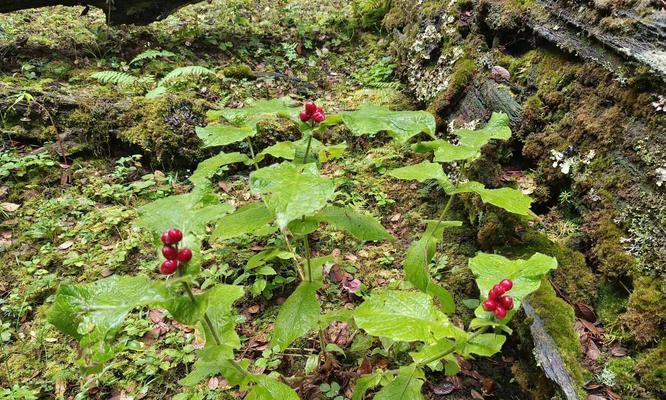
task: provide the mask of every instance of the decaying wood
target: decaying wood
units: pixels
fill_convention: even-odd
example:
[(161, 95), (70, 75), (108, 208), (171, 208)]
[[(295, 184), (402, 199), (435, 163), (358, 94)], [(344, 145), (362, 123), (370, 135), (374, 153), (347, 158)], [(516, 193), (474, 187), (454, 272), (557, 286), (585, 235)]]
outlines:
[(544, 371), (547, 377), (557, 384), (565, 396), (567, 400), (580, 400), (575, 389), (575, 385), (572, 379), (568, 373), (565, 365), (554, 341), (545, 328), (543, 321), (532, 307), (527, 300), (523, 300), (523, 307), (528, 317), (533, 320), (530, 329), (534, 344), (534, 353), (537, 359), (537, 363)]
[(202, 0), (115, 0), (110, 2), (106, 0), (0, 0), (0, 13), (6, 13), (20, 10), (58, 5), (71, 6), (92, 6), (97, 7), (103, 10), (107, 16), (107, 20), (111, 25), (128, 24), (144, 25), (154, 21), (163, 19), (185, 5), (195, 3)]

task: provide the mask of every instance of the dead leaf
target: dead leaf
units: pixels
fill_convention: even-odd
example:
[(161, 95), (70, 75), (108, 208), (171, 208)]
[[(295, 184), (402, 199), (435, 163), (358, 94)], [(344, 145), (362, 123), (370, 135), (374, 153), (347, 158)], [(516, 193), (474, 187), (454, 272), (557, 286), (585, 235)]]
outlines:
[(256, 304), (246, 308), (245, 311), (246, 313), (253, 314), (257, 313), (260, 309), (260, 305), (258, 304)]
[(431, 389), (434, 394), (437, 395), (447, 395), (451, 393), (455, 390), (455, 386), (452, 384), (448, 382), (443, 382), (435, 385), (431, 385)]
[(110, 276), (114, 274), (115, 270), (111, 269), (105, 269), (101, 272), (101, 276), (105, 278)]
[(606, 394), (610, 400), (621, 400), (621, 396), (614, 392), (609, 388), (606, 389)]
[(4, 202), (0, 204), (0, 206), (4, 211), (9, 212), (14, 212), (20, 208), (20, 204), (5, 202)]
[(218, 378), (217, 377), (213, 377), (211, 378), (210, 378), (207, 385), (209, 390), (214, 390), (218, 388), (220, 383)]
[(611, 348), (610, 351), (611, 355), (615, 357), (624, 357), (628, 354), (628, 350), (620, 345), (621, 344), (617, 344)]
[(360, 365), (357, 370), (358, 375), (364, 375), (372, 373), (373, 368), (371, 363), (367, 357), (364, 357)]
[(473, 389), (472, 388), (471, 393), (472, 398), (477, 399), (483, 400), (484, 399), (483, 395), (482, 395), (477, 391)]
[(586, 352), (586, 356), (593, 361), (596, 361), (599, 357), (601, 353), (599, 349), (595, 343), (591, 340), (589, 340), (586, 344), (587, 349)]
[(65, 250), (71, 247), (74, 243), (73, 241), (69, 240), (68, 240), (59, 245), (58, 248), (60, 250)]
[(587, 400), (608, 400), (605, 397), (594, 394), (591, 394), (587, 396)]
[(401, 219), (401, 215), (402, 214), (398, 213), (394, 215), (390, 218), (391, 223), (392, 222), (396, 222), (400, 220)]
[(481, 381), (482, 383), (482, 390), (484, 395), (488, 395), (492, 394), (494, 388), (495, 382), (493, 379), (484, 377)]
[(157, 309), (151, 309), (148, 315), (150, 320), (154, 323), (158, 323), (163, 321), (164, 319), (164, 314), (161, 310)]
[(594, 323), (598, 319), (592, 307), (586, 304), (581, 303), (574, 304), (575, 315), (587, 321)]

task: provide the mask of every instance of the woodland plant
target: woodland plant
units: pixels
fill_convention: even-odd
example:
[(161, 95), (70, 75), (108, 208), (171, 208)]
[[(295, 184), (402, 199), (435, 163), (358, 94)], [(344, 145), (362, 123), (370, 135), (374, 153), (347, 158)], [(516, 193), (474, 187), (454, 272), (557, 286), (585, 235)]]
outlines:
[[(488, 189), (478, 182), (465, 181), (466, 165), (480, 156), (480, 148), (492, 139), (507, 140), (511, 135), (506, 114), (493, 114), (487, 126), (477, 131), (459, 130), (457, 145), (435, 137), (435, 121), (431, 114), (421, 111), (395, 111), (365, 103), (359, 110), (329, 115), (311, 101), (302, 110), (287, 99), (256, 102), (242, 109), (223, 108), (209, 112), (210, 125), (196, 129), (205, 146), (217, 148), (245, 140), (250, 154), (222, 152), (202, 162), (189, 178), (194, 188), (188, 193), (159, 199), (140, 208), (138, 224), (153, 233), (156, 244), (161, 242), (164, 261), (159, 268), (167, 279), (156, 280), (144, 275), (111, 277), (87, 284), (61, 284), (49, 313), (49, 321), (59, 329), (78, 340), (82, 349), (82, 365), (87, 372), (97, 371), (119, 351), (136, 348), (136, 344), (114, 339), (130, 310), (144, 306), (165, 308), (174, 320), (193, 327), (205, 341), (191, 372), (179, 382), (191, 386), (210, 376), (222, 374), (230, 384), (248, 392), (246, 399), (299, 399), (297, 393), (277, 374), (254, 374), (250, 360), (236, 360), (235, 353), (240, 347), (232, 304), (245, 294), (244, 286), (206, 283), (207, 291), (197, 290), (203, 280), (201, 247), (204, 240), (222, 242), (247, 234), (259, 238), (274, 237), (269, 246), (248, 259), (244, 275), (268, 266), (275, 259), (291, 259), (299, 282), (279, 309), (268, 348), (273, 354), (281, 352), (299, 338), (320, 330), (319, 354), (308, 358), (306, 374), (312, 373), (321, 361), (332, 357), (323, 330), (334, 321), (344, 321), (387, 343), (405, 343), (410, 349), (411, 363), (391, 370), (378, 370), (358, 378), (352, 399), (362, 399), (370, 388), (381, 386), (374, 399), (420, 399), (426, 369), (453, 375), (459, 371), (456, 355), (463, 358), (486, 357), (499, 352), (510, 329), (507, 325), (527, 295), (536, 290), (546, 272), (557, 267), (555, 259), (538, 253), (525, 260), (510, 260), (498, 255), (481, 253), (468, 261), (483, 297), (467, 330), (453, 324), (448, 317), (456, 308), (451, 294), (430, 276), (430, 264), (444, 229), (463, 224), (446, 218), (457, 193), (476, 193), (486, 203), (529, 218), (531, 199), (513, 188)], [(389, 175), (401, 179), (437, 181), (449, 197), (437, 220), (426, 220), (426, 231), (408, 248), (404, 265), (406, 281), (417, 290), (374, 289), (355, 310), (334, 310), (323, 314), (318, 293), (325, 280), (324, 266), (333, 262), (333, 255), (314, 257), (310, 237), (324, 223), (361, 241), (393, 240), (391, 236), (375, 218), (351, 208), (335, 205), (337, 182), (321, 174), (320, 165), (343, 155), (346, 144), (324, 144), (321, 140), (327, 128), (342, 123), (356, 136), (373, 135), (383, 131), (403, 145), (422, 133), (433, 139), (411, 145), (418, 152), (434, 151), (434, 160), (389, 171)], [(210, 180), (221, 166), (242, 162), (255, 168), (249, 176), (249, 190), (262, 200), (235, 208), (231, 203), (221, 203)], [(276, 143), (255, 154), (252, 138), (257, 134), (257, 124), (270, 118), (287, 118), (299, 124), (302, 139)], [(451, 181), (440, 163), (456, 162), (461, 166), (457, 179)], [(284, 161), (264, 166), (267, 155)], [(214, 223), (211, 235), (206, 229)]]

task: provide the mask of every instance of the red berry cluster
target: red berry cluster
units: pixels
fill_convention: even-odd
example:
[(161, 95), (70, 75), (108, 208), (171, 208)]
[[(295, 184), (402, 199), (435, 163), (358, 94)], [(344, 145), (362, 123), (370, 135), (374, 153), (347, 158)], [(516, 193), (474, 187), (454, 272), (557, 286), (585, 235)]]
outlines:
[(319, 123), (323, 122), (326, 118), (323, 108), (319, 107), (313, 101), (309, 101), (305, 103), (304, 110), (299, 115), (301, 121), (305, 122), (312, 121), (315, 123)]
[(188, 248), (184, 248), (178, 249), (178, 243), (182, 240), (183, 236), (182, 231), (174, 228), (164, 232), (161, 236), (161, 240), (165, 245), (162, 249), (162, 255), (167, 259), (160, 265), (160, 270), (163, 274), (168, 275), (173, 274), (177, 269), (180, 263), (188, 263), (192, 258), (192, 251)]
[(514, 306), (512, 297), (504, 294), (512, 289), (513, 284), (510, 279), (503, 279), (500, 283), (493, 286), (488, 293), (488, 299), (481, 303), (485, 311), (493, 311), (496, 317), (501, 320), (505, 318), (508, 310), (512, 310)]

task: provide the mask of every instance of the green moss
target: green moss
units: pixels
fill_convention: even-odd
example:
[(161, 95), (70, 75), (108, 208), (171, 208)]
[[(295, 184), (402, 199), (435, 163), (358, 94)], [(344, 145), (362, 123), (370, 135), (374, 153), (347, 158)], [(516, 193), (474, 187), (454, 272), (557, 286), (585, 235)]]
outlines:
[(636, 361), (630, 357), (617, 358), (613, 357), (608, 362), (605, 369), (611, 373), (614, 377), (615, 385), (613, 386), (622, 392), (624, 394), (631, 391), (637, 383), (635, 376)]
[(574, 311), (571, 306), (557, 296), (553, 288), (550, 284), (547, 279), (544, 279), (539, 290), (530, 295), (529, 302), (534, 308), (536, 312), (543, 321), (547, 332), (553, 339), (559, 351), (563, 361), (571, 377), (577, 386), (578, 391), (582, 398), (585, 398), (583, 386), (590, 374), (582, 367), (580, 358), (582, 353), (578, 335), (574, 329)]
[(666, 335), (663, 328), (666, 318), (666, 308), (663, 307), (666, 302), (666, 293), (664, 293), (664, 285), (657, 279), (646, 277), (642, 277), (634, 280), (634, 289), (629, 298), (629, 302), (626, 313), (621, 317), (621, 321), (625, 329), (627, 334), (634, 338), (638, 344), (645, 346), (658, 341), (663, 340)]
[(449, 107), (458, 100), (467, 86), (471, 82), (476, 70), (476, 62), (470, 58), (461, 58), (454, 64), (447, 89), (438, 94), (428, 107), (428, 110), (436, 116), (438, 127), (444, 124), (441, 114), (450, 112)]
[(599, 287), (595, 309), (597, 315), (602, 324), (607, 327), (615, 325), (619, 316), (623, 313), (627, 305), (627, 293), (625, 289), (620, 286), (609, 281), (604, 281)]
[(661, 341), (659, 346), (649, 351), (639, 358), (636, 370), (640, 377), (640, 381), (643, 386), (663, 395), (666, 395), (666, 341)]
[(255, 77), (251, 67), (245, 64), (235, 64), (224, 67), (222, 71), (225, 77), (239, 79), (252, 79)]

